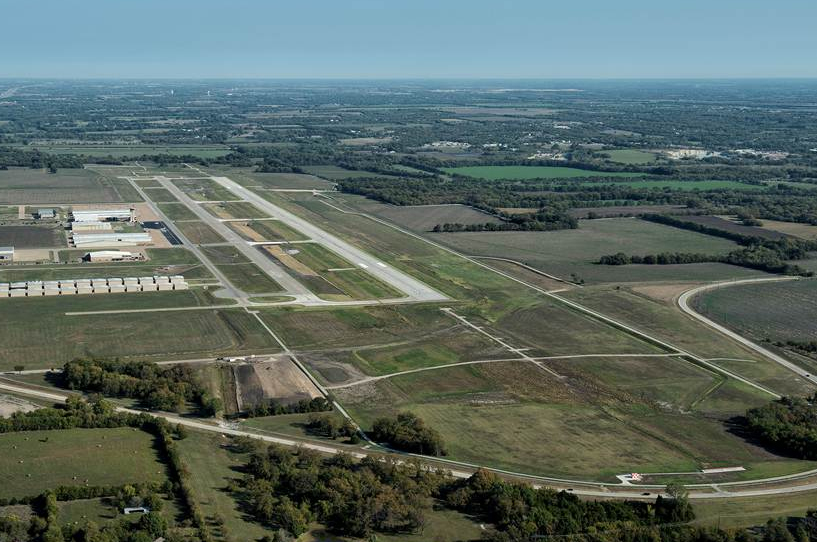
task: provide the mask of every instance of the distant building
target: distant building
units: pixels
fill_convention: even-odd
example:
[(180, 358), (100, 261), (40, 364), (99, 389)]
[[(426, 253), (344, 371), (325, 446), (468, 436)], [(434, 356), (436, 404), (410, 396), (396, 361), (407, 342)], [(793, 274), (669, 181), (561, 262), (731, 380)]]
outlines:
[(123, 251), (93, 251), (87, 253), (83, 258), (84, 261), (95, 262), (106, 262), (129, 261), (140, 259), (140, 256), (131, 252)]
[(52, 219), (56, 218), (56, 213), (54, 209), (42, 208), (44, 209), (38, 209), (37, 213), (37, 218), (42, 219)]
[(0, 247), (0, 263), (9, 263), (13, 262), (14, 256), (14, 247)]
[(124, 209), (121, 208), (117, 209), (103, 209), (81, 210), (73, 210), (72, 213), (73, 220), (79, 222), (91, 222), (95, 221), (99, 222), (124, 221), (135, 222), (135, 216), (134, 209), (130, 208)]
[(150, 509), (145, 507), (127, 507), (123, 509), (123, 514), (127, 515), (135, 513), (139, 513), (146, 514), (150, 512)]

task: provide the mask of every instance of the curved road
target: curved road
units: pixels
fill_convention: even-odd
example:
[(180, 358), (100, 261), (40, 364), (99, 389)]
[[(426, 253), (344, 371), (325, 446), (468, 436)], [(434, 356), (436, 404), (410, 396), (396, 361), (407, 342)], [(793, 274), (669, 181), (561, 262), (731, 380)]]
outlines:
[(817, 384), (817, 376), (780, 356), (719, 324), (700, 314), (689, 306), (689, 300), (694, 296), (703, 291), (724, 287), (746, 284), (766, 282), (776, 282), (794, 280), (800, 280), (796, 277), (774, 277), (772, 278), (759, 278), (709, 284), (691, 289), (684, 292), (678, 297), (678, 305), (683, 312), (765, 357), (777, 363), (813, 384)]

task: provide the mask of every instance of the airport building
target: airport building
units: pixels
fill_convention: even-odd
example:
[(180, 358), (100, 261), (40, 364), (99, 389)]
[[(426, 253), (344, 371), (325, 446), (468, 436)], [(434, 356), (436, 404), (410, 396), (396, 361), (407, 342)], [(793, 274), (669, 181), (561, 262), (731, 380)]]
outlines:
[(72, 216), (73, 220), (79, 222), (101, 222), (122, 221), (135, 222), (135, 214), (134, 209), (130, 208), (124, 209), (103, 209), (81, 210), (72, 210)]
[(141, 254), (124, 251), (120, 251), (110, 250), (108, 251), (93, 251), (89, 252), (83, 256), (83, 261), (96, 262), (107, 262), (132, 261), (141, 259)]
[(71, 223), (71, 230), (78, 233), (89, 232), (110, 231), (114, 230), (111, 222), (90, 221), (75, 221)]
[(150, 234), (146, 233), (92, 232), (86, 233), (76, 233), (72, 235), (72, 241), (75, 247), (80, 248), (104, 247), (123, 246), (133, 246), (150, 244), (152, 240)]
[(54, 209), (46, 208), (42, 208), (37, 211), (36, 215), (38, 219), (52, 219), (56, 218), (56, 213)]
[(111, 278), (75, 279), (65, 279), (54, 281), (27, 281), (8, 283), (0, 283), (0, 299), (6, 298), (79, 295), (111, 293), (144, 292), (187, 290), (189, 286), (182, 276), (150, 276), (148, 277)]

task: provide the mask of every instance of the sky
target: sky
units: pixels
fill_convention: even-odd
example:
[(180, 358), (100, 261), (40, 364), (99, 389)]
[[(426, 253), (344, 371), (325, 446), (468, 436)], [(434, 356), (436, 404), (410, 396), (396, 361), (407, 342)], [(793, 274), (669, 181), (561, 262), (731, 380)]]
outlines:
[(109, 78), (655, 78), (817, 77), (817, 0), (249, 0), (0, 0), (0, 77)]

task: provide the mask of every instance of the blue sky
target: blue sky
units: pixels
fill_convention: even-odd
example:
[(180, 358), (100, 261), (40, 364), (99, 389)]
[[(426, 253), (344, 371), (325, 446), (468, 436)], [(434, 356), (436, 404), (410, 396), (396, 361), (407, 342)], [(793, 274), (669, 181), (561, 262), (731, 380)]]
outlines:
[(166, 77), (353, 78), (482, 77), (487, 78), (792, 77), (817, 77), (817, 2), (813, 0), (489, 0), (0, 0), (0, 77)]

